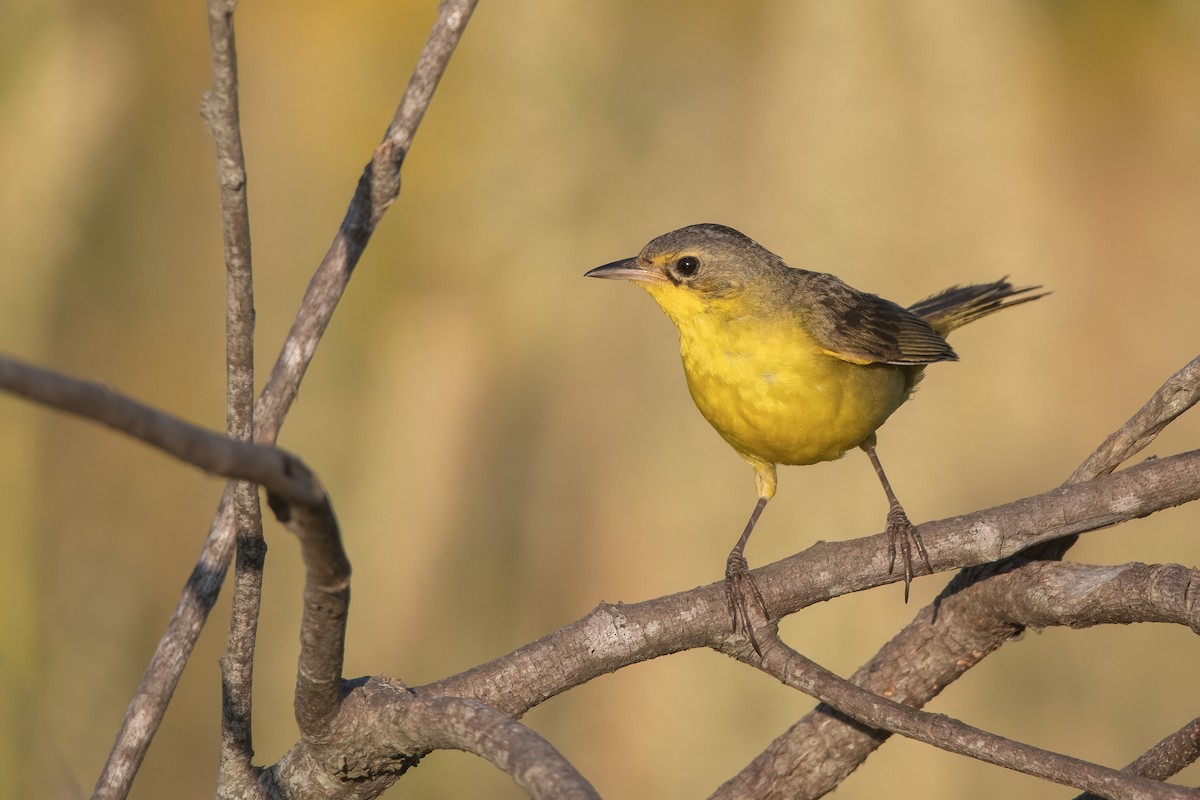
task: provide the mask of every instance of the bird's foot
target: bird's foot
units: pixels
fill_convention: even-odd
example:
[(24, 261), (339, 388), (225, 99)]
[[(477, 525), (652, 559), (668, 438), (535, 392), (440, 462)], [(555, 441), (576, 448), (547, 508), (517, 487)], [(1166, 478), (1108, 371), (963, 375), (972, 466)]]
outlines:
[(735, 549), (728, 557), (725, 576), (725, 589), (727, 604), (731, 614), (732, 631), (736, 634), (740, 628), (745, 633), (756, 654), (762, 657), (762, 650), (755, 634), (755, 627), (751, 614), (752, 610), (762, 616), (763, 623), (769, 621), (769, 615), (763, 598), (749, 569), (748, 564), (743, 554)]
[(888, 535), (889, 575), (895, 571), (897, 550), (899, 550), (904, 570), (904, 601), (908, 602), (910, 585), (914, 574), (912, 552), (915, 547), (928, 573), (933, 573), (925, 546), (917, 529), (910, 521), (901, 505), (894, 501), (890, 506), (886, 524), (886, 531)]

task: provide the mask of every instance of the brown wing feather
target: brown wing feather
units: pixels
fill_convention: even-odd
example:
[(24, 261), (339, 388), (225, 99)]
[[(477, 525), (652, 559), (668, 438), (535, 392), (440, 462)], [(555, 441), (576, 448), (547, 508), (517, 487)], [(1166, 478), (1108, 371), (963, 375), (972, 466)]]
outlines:
[(856, 290), (832, 275), (797, 270), (798, 274), (791, 302), (801, 309), (810, 334), (832, 355), (858, 364), (879, 363), (902, 365), (924, 364), (957, 359), (953, 349), (933, 327), (918, 315), (888, 300)]

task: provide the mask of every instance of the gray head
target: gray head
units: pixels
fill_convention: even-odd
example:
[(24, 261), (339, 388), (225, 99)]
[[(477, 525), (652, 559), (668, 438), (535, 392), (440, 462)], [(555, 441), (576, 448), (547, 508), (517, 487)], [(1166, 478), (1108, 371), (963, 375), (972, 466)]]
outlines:
[[(652, 286), (671, 286), (708, 298), (725, 297), (739, 292), (767, 273), (786, 268), (779, 257), (735, 229), (719, 224), (703, 223), (688, 226), (662, 235), (650, 241), (636, 258), (622, 260), (590, 270), (586, 276), (631, 280), (650, 290)], [(659, 300), (659, 292), (650, 292)]]

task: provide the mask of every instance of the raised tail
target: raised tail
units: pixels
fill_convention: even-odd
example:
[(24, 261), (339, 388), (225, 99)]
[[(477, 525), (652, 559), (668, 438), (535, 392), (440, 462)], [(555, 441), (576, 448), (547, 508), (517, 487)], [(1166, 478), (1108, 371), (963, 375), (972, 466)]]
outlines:
[(968, 323), (1003, 309), (1040, 298), (1049, 293), (1028, 294), (1042, 288), (1038, 286), (1015, 288), (1006, 278), (992, 283), (952, 287), (909, 306), (909, 310), (921, 317), (940, 335), (944, 337), (950, 332)]

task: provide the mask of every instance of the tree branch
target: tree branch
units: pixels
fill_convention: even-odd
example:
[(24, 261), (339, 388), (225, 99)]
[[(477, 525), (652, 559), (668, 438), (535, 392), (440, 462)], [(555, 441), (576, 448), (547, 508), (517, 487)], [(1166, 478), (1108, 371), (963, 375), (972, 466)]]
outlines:
[[(718, 583), (639, 603), (599, 606), (585, 617), (507, 655), (463, 673), (433, 683), (417, 691), (473, 697), (517, 717), (551, 696), (632, 663), (695, 647), (709, 647), (739, 656), (748, 647), (743, 639), (730, 634), (723, 584)], [(986, 562), (995, 557), (997, 547), (1009, 551), (1058, 536), (1101, 528), (1200, 498), (1200, 450), (1141, 464), (1124, 471), (968, 515), (922, 525), (922, 534), (936, 568), (947, 569)], [(755, 571), (769, 606), (775, 613), (790, 613), (808, 605), (886, 582), (886, 564), (876, 562), (881, 551), (879, 535), (854, 540), (818, 543), (806, 551)], [(977, 532), (991, 542), (981, 546), (972, 541)], [(554, 670), (538, 669), (553, 662)]]
[(400, 170), (416, 131), (478, 0), (443, 0), (432, 31), (391, 124), (362, 175), (339, 230), (309, 284), (294, 322), (256, 408), (256, 435), (260, 441), (274, 441), (283, 419), (295, 398), (316, 347), (375, 228), (385, 212), (398, 196), (400, 189)]
[(276, 515), (299, 539), (306, 573), (296, 688), (294, 703), (296, 717), (302, 736), (309, 740), (327, 737), (331, 722), (337, 715), (342, 701), (341, 682), (350, 591), (350, 567), (331, 506), (327, 503), (319, 505), (299, 504), (291, 506), (274, 495), (268, 495), (268, 502)]
[(1100, 475), (1110, 473), (1123, 462), (1148, 446), (1169, 423), (1200, 401), (1200, 356), (1197, 356), (1168, 379), (1141, 409), (1099, 446), (1072, 474), (1065, 482), (1076, 483)]
[(22, 397), (111, 427), (209, 473), (259, 484), (288, 503), (318, 505), (326, 502), (325, 493), (313, 473), (295, 456), (272, 446), (238, 441), (189, 423), (124, 396), (105, 385), (70, 377), (0, 355), (0, 388)]
[[(1039, 559), (1059, 559), (1074, 538), (1046, 543), (1020, 556), (964, 570), (924, 609), (849, 679), (856, 685), (915, 707), (921, 707), (981, 660), (1025, 629), (1021, 621), (980, 616), (979, 609), (991, 607), (989, 580), (1000, 574), (1018, 574)], [(713, 797), (818, 797), (833, 789), (891, 734), (883, 731), (867, 729), (821, 704), (792, 727), (721, 788)], [(1098, 448), (1068, 479), (1067, 487), (1108, 472), (1149, 444), (1164, 426), (1194, 403), (1200, 382), (1199, 357), (1170, 377), (1139, 410)], [(804, 767), (814, 763), (822, 765), (817, 771)]]
[[(1124, 768), (1127, 772), (1156, 780), (1165, 780), (1200, 757), (1200, 718), (1196, 718), (1162, 739), (1155, 745)], [(1077, 797), (1076, 800), (1103, 800), (1095, 794), (1086, 793)]]
[(1058, 783), (1092, 791), (1112, 800), (1195, 799), (1195, 793), (1188, 789), (1160, 783), (997, 736), (948, 717), (918, 710), (877, 695), (842, 679), (798, 653), (776, 638), (765, 641), (761, 668), (787, 685), (797, 688), (863, 723), (898, 733), (943, 749)]
[[(404, 145), (387, 148), (394, 173), (394, 194), (390, 188), (372, 190), (376, 183), (365, 174), (327, 255), (316, 272), (254, 411), (255, 439), (260, 442), (273, 443), (350, 276), (385, 208), (399, 193), (399, 170), (405, 153), (477, 0), (457, 0), (445, 3), (387, 136)], [(105, 767), (92, 796), (115, 800), (127, 796), (137, 766), (142, 760), (223, 583), (234, 542), (234, 516), (228, 491), (222, 498), (196, 564), (128, 710), (114, 744), (110, 762), (125, 765), (114, 772)], [(237, 172), (222, 172), (222, 185)], [(372, 220), (368, 227), (360, 223), (362, 219)]]
[(262, 796), (273, 799), (302, 797), (306, 800), (368, 800), (379, 796), (427, 753), (435, 749), (456, 749), (482, 756), (511, 776), (533, 798), (598, 798), (590, 784), (543, 737), (491, 707), (472, 699), (415, 694), (394, 678), (383, 677), (359, 679), (348, 684), (344, 702), (327, 738), (301, 741), (264, 773), (260, 785)]
[(0, 357), (0, 387), (59, 409), (109, 425), (206, 471), (264, 486), (268, 492), (268, 501), (277, 518), (298, 536), (307, 572), (302, 640), (296, 703), (301, 730), (307, 736), (320, 736), (337, 710), (349, 592), (349, 565), (331, 507), (318, 479), (300, 459), (275, 447), (233, 440), (163, 413), (125, 397), (108, 388)]
[[(215, 142), (226, 272), (226, 434), (244, 442), (253, 440), (254, 378), (254, 307), (246, 169), (240, 130), (236, 48), (232, 21), (235, 4), (234, 0), (209, 0), (207, 5), (210, 36), (210, 58), (213, 85), (203, 104), (203, 114)], [(231, 614), (226, 652), (221, 661), (222, 683), (222, 715), (217, 796), (236, 795), (236, 787), (251, 784), (256, 776), (253, 769), (252, 708), (253, 663), (266, 549), (257, 486), (240, 480), (231, 486), (237, 553)]]

